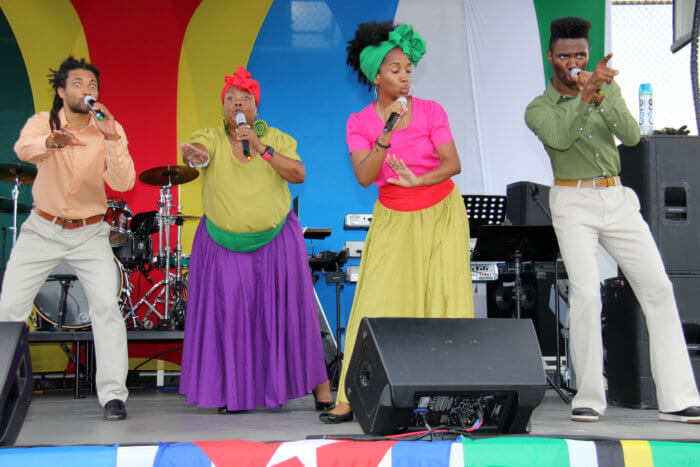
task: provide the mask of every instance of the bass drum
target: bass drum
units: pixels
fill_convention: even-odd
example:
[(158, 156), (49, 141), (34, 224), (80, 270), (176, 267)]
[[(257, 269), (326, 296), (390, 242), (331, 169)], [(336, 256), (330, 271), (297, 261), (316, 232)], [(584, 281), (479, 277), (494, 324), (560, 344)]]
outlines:
[[(71, 266), (67, 262), (62, 262), (54, 270), (42, 286), (34, 302), (37, 313), (45, 326), (47, 322), (49, 328), (59, 327), (59, 316), (62, 294), (63, 284), (70, 284), (66, 296), (63, 323), (60, 327), (64, 329), (82, 329), (90, 327), (89, 308), (87, 298), (80, 282)], [(125, 293), (126, 276), (120, 262), (115, 258), (114, 276), (110, 279), (116, 283), (118, 303), (121, 309)]]

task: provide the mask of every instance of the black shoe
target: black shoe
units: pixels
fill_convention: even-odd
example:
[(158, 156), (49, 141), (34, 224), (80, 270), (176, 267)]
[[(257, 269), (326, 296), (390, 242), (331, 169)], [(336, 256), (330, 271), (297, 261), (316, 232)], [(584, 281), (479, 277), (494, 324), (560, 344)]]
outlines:
[(319, 418), (322, 422), (330, 424), (336, 424), (345, 422), (349, 422), (353, 420), (353, 412), (351, 411), (346, 414), (338, 415), (333, 414), (329, 412), (323, 412), (319, 414)]
[(314, 398), (315, 404), (315, 410), (318, 411), (328, 411), (332, 410), (335, 406), (335, 404), (333, 401), (329, 402), (322, 402), (318, 401), (315, 389), (312, 392)]
[(571, 412), (571, 421), (593, 422), (597, 422), (599, 418), (599, 414), (595, 410), (584, 407), (579, 408), (574, 408)]
[(684, 423), (700, 423), (700, 406), (691, 406), (683, 410), (674, 412), (659, 412), (659, 419), (665, 421), (672, 421)]
[(118, 399), (113, 399), (106, 403), (104, 407), (104, 420), (111, 421), (122, 420), (127, 417), (127, 413), (126, 408), (124, 402)]
[(246, 411), (244, 410), (228, 410), (226, 406), (222, 406), (218, 408), (217, 413), (226, 415), (227, 414), (236, 414), (241, 413)]

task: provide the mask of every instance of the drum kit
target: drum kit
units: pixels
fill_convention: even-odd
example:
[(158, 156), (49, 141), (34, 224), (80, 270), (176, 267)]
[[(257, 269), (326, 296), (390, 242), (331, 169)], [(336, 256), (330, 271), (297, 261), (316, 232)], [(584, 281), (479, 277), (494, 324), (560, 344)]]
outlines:
[[(134, 214), (123, 199), (109, 199), (104, 221), (110, 225), (109, 239), (114, 255), (118, 302), (128, 329), (158, 329), (183, 329), (187, 295), (186, 288), (187, 271), (189, 267), (189, 255), (182, 253), (182, 226), (184, 222), (201, 219), (201, 216), (190, 216), (182, 214), (180, 205), (173, 205), (172, 188), (196, 179), (199, 171), (185, 166), (167, 165), (146, 170), (139, 175), (140, 182), (159, 187), (158, 209)], [(40, 329), (84, 329), (90, 327), (87, 299), (79, 280), (68, 263), (61, 263), (54, 270), (41, 288), (35, 300), (36, 315), (33, 323)], [(17, 232), (17, 214), (30, 211), (31, 207), (18, 201), (21, 184), (32, 184), (38, 171), (32, 166), (17, 164), (0, 164), (0, 180), (13, 182), (12, 199), (0, 197), (0, 211), (13, 212), (13, 222), (10, 228), (15, 245)], [(132, 294), (136, 287), (132, 280), (138, 279), (137, 272), (153, 285), (134, 303)], [(152, 270), (160, 271), (164, 278), (154, 283), (150, 276)], [(171, 229), (176, 226), (175, 244), (171, 246)], [(157, 233), (158, 243), (155, 249), (151, 239)]]

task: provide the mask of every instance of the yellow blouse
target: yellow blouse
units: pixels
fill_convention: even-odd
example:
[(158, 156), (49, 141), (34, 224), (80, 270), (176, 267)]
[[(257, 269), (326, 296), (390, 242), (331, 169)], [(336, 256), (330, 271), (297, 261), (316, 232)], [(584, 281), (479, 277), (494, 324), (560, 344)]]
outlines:
[[(271, 165), (257, 154), (247, 163), (241, 162), (234, 156), (224, 126), (213, 128), (204, 128), (194, 133), (191, 139), (192, 143), (199, 143), (205, 146), (210, 157), (210, 161), (207, 167), (199, 169), (202, 177), (202, 201), (205, 215), (218, 227), (231, 232), (238, 233), (260, 232), (274, 228), (287, 216), (290, 210), (291, 196), (287, 182), (274, 169)], [(296, 160), (301, 160), (296, 152), (297, 144), (296, 139), (270, 126), (267, 135), (260, 137), (262, 143), (273, 147), (277, 153)]]

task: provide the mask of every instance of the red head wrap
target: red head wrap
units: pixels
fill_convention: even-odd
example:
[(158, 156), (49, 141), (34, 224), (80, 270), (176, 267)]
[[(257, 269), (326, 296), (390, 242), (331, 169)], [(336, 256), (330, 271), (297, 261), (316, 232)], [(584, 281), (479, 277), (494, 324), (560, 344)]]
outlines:
[(251, 74), (243, 67), (239, 66), (237, 71), (231, 76), (224, 76), (225, 84), (221, 94), (222, 104), (224, 101), (224, 97), (226, 93), (232, 86), (242, 90), (246, 90), (253, 94), (255, 98), (256, 106), (259, 105), (260, 97), (260, 91), (259, 82), (251, 78)]

